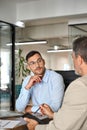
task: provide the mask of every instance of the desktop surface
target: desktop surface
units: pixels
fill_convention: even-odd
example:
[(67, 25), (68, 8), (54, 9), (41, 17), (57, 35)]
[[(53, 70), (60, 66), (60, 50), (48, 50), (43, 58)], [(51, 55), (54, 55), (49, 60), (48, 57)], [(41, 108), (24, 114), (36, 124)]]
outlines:
[(27, 128), (26, 123), (22, 117), (23, 113), (19, 113), (14, 111), (9, 111), (1, 110), (0, 113), (0, 120), (4, 120), (4, 121), (8, 120), (15, 121), (20, 121), (19, 124), (18, 124), (15, 126), (11, 128), (3, 128), (5, 127), (1, 128), (0, 129), (1, 130), (27, 130)]
[(0, 119), (4, 118), (17, 117), (22, 117), (23, 113), (21, 113), (13, 111), (0, 110)]

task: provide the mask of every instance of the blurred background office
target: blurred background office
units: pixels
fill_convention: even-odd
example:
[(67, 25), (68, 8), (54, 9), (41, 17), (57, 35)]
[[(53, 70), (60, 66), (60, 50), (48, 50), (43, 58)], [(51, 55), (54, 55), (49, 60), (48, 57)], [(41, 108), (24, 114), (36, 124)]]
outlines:
[(0, 54), (0, 110), (4, 109), (5, 110), (15, 110), (15, 101), (19, 94), (21, 86), (21, 84), (24, 78), (27, 74), (30, 74), (30, 71), (27, 71), (26, 66), (25, 56), (29, 50), (37, 50), (41, 52), (46, 61), (46, 66), (48, 69), (70, 71), (68, 70), (73, 70), (73, 65), (71, 56), (72, 50), (72, 42), (76, 37), (84, 35), (87, 35), (87, 1), (85, 0), (76, 0), (78, 1), (72, 0), (66, 0), (66, 2), (63, 0), (30, 0), (0, 0)]

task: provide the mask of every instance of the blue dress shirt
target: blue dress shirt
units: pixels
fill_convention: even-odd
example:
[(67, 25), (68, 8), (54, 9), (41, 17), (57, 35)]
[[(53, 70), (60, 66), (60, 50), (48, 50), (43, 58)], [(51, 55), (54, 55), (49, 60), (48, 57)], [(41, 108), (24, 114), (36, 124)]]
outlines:
[(26, 106), (29, 104), (30, 99), (31, 97), (33, 106), (32, 108), (32, 112), (35, 112), (41, 104), (45, 103), (49, 105), (54, 112), (57, 112), (58, 110), (61, 106), (64, 94), (64, 89), (65, 85), (64, 84), (63, 77), (59, 74), (54, 71), (50, 70), (48, 70), (46, 69), (44, 76), (41, 82), (39, 83), (37, 83), (28, 90), (25, 89), (25, 87), (27, 84), (31, 76), (27, 76), (24, 80), (23, 82), (21, 91), (19, 96), (17, 100), (16, 101), (16, 109), (20, 112), (24, 111)]

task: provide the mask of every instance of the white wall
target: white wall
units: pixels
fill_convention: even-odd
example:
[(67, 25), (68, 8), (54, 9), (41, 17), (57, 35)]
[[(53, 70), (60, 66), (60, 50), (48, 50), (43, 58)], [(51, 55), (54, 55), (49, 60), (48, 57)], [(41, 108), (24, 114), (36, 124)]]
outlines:
[(71, 59), (72, 61), (71, 56), (71, 52), (67, 52), (61, 53), (62, 52), (58, 53), (47, 53), (47, 46), (45, 45), (32, 45), (34, 46), (30, 45), (27, 45), (23, 46), (19, 46), (19, 48), (23, 50), (23, 53), (22, 53), (25, 58), (26, 56), (26, 55), (29, 51), (34, 50), (36, 50), (40, 52), (45, 60), (46, 64), (46, 66), (48, 69), (59, 70), (68, 70), (73, 69), (73, 67), (71, 63)]
[(65, 16), (72, 15), (83, 14), (87, 14), (87, 1), (85, 0), (37, 0), (35, 1), (36, 0), (28, 2), (18, 4), (17, 7), (17, 19), (20, 20), (18, 19), (23, 20), (32, 19), (47, 18), (54, 17)]
[[(13, 23), (16, 21), (16, 17), (18, 21), (19, 20), (34, 19), (42, 18), (57, 17), (71, 15), (87, 13), (87, 1), (85, 0), (66, 0), (66, 3), (65, 0), (39, 0), (33, 1), (17, 4), (17, 9), (15, 2), (11, 0), (0, 0), (0, 20), (2, 20)], [(29, 50), (36, 49), (34, 50), (39, 50), (43, 55), (46, 61), (46, 64), (47, 68), (52, 69), (64, 69), (64, 65), (70, 64), (69, 61), (69, 57), (68, 53), (63, 53), (49, 54), (45, 51), (47, 51), (47, 47), (45, 45), (44, 47), (40, 46), (29, 46), (29, 49), (27, 45), (24, 50), (24, 56)], [(32, 29), (30, 33), (31, 38), (33, 35), (34, 39), (36, 37), (42, 36), (41, 37), (48, 35), (50, 35), (46, 37), (54, 36), (55, 33), (57, 37), (57, 33), (61, 35), (61, 34), (58, 29), (57, 29), (54, 24), (54, 30), (51, 26), (50, 31), (50, 32), (44, 28), (44, 32), (46, 32), (42, 34), (41, 32), (43, 28), (39, 27), (39, 33), (37, 33), (37, 27), (33, 29), (33, 27), (32, 26), (33, 31)], [(65, 32), (68, 34), (67, 28), (65, 28), (66, 32), (65, 30), (64, 34), (65, 36)], [(17, 14), (17, 18), (16, 16)], [(35, 30), (35, 34), (34, 32)]]
[[(65, 37), (67, 38), (67, 40), (67, 41), (66, 40), (66, 39), (60, 41), (62, 41), (62, 42), (68, 42), (68, 27), (67, 23), (59, 23), (57, 24), (40, 25), (27, 27), (21, 30), (20, 28), (17, 32), (16, 38), (20, 40), (21, 38), (22, 41), (26, 41), (30, 39), (28, 38), (37, 39), (42, 39), (57, 38), (61, 39)], [(62, 43), (59, 41), (56, 42), (59, 42), (60, 44)], [(51, 41), (50, 41), (51, 43), (53, 42)]]
[(0, 0), (0, 20), (1, 20), (6, 22), (15, 23), (16, 19), (16, 5), (14, 1), (12, 0)]
[(34, 38), (38, 39), (42, 38), (40, 39), (49, 38), (53, 38), (67, 36), (68, 38), (68, 27), (67, 23), (60, 23), (58, 24), (43, 25), (41, 26), (42, 25), (38, 26), (33, 26), (29, 27), (29, 28), (27, 32), (26, 36), (29, 35), (30, 37), (36, 39)]

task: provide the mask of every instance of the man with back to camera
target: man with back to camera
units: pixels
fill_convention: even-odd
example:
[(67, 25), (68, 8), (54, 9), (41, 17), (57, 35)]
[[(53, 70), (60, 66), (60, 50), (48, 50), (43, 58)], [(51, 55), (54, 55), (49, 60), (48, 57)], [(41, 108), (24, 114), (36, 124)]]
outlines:
[(84, 36), (77, 39), (73, 42), (73, 51), (72, 56), (74, 64), (75, 71), (80, 75), (81, 75), (81, 77), (72, 82), (68, 87), (66, 91), (64, 96), (62, 105), (61, 108), (58, 110), (59, 111), (54, 113), (49, 106), (46, 105), (40, 106), (40, 110), (41, 110), (43, 114), (45, 114), (49, 116), (49, 118), (53, 119), (49, 124), (45, 125), (40, 125), (34, 120), (26, 118), (23, 119), (28, 122), (27, 126), (29, 129), (30, 130), (87, 130), (87, 37)]
[[(64, 89), (65, 85), (64, 84), (63, 77), (59, 74), (51, 70), (46, 69), (45, 66), (45, 62), (41, 55), (38, 51), (32, 51), (27, 54), (26, 59), (28, 66), (28, 67), (33, 73), (32, 77), (31, 75), (30, 75), (25, 78), (23, 82), (21, 91), (19, 96), (17, 100), (16, 101), (16, 109), (20, 112), (24, 111), (27, 112), (34, 112), (38, 109), (40, 105), (44, 103), (51, 107), (51, 108), (55, 113), (59, 109), (62, 103), (64, 93)], [(32, 100), (32, 106), (30, 105), (28, 105), (30, 101), (31, 98)]]

